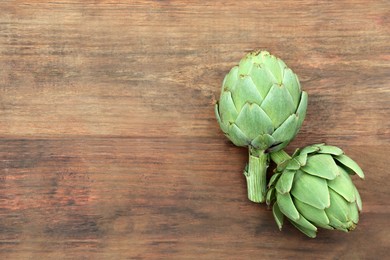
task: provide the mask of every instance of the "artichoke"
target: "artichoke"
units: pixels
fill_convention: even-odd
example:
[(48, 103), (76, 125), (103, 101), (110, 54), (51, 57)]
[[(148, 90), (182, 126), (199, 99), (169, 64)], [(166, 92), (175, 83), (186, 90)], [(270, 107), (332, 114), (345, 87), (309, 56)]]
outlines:
[(271, 155), (272, 160), (278, 164), (274, 174), (271, 178), (269, 184), (269, 189), (266, 196), (266, 201), (268, 205), (273, 204), (273, 210), (274, 218), (280, 230), (282, 228), (284, 215), (288, 218), (292, 224), (309, 237), (316, 237), (317, 227), (340, 230), (348, 232), (356, 228), (359, 218), (359, 213), (362, 209), (362, 202), (358, 191), (352, 182), (350, 175), (356, 173), (360, 178), (364, 178), (363, 172), (356, 162), (344, 154), (342, 150), (338, 147), (321, 144), (316, 144), (296, 151), (291, 159), (284, 151), (277, 152)]
[(248, 54), (225, 76), (219, 101), (215, 106), (215, 114), (220, 127), (227, 137), (237, 146), (249, 147), (249, 163), (244, 172), (247, 180), (248, 198), (254, 202), (264, 202), (266, 190), (266, 170), (268, 166), (270, 152), (283, 149), (295, 136), (299, 130), (306, 115), (307, 101), (307, 93), (302, 90), (297, 76), (283, 61), (266, 51), (256, 51)]

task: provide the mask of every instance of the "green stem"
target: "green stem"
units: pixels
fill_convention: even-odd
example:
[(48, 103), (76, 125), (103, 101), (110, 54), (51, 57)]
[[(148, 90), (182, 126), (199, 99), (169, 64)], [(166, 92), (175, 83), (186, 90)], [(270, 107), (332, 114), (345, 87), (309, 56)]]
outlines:
[(276, 152), (271, 153), (270, 158), (271, 156), (272, 161), (273, 161), (278, 165), (279, 165), (292, 158), (283, 150), (281, 150)]
[(260, 203), (265, 202), (266, 186), (266, 174), (269, 162), (269, 155), (260, 150), (257, 150), (253, 148), (249, 148), (249, 163), (244, 172), (244, 174), (246, 177), (247, 185), (248, 199), (253, 202)]

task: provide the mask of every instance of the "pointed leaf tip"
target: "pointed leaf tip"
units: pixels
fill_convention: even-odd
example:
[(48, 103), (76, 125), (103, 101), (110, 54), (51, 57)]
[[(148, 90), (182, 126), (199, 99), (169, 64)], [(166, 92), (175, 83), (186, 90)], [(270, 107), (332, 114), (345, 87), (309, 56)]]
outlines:
[(283, 225), (284, 217), (283, 213), (281, 212), (277, 203), (276, 202), (273, 206), (273, 215), (276, 223), (280, 231), (281, 230), (282, 230)]
[(250, 142), (249, 138), (235, 125), (237, 124), (230, 124), (230, 125), (228, 129), (227, 137), (237, 146), (247, 146)]
[(348, 173), (341, 167), (339, 167), (340, 175), (338, 176), (333, 180), (328, 180), (327, 182), (329, 187), (334, 191), (340, 195), (346, 200), (351, 203), (355, 202), (356, 198), (355, 197), (355, 190), (354, 185)]
[(356, 203), (360, 212), (362, 211), (362, 201), (359, 193), (356, 187), (354, 186), (355, 197), (356, 199)]
[(256, 138), (260, 135), (266, 134), (272, 132), (272, 122), (261, 108), (256, 104), (252, 104), (246, 103), (243, 107), (238, 116), (235, 122), (239, 128), (250, 140), (254, 140)]
[(276, 197), (279, 208), (282, 213), (289, 218), (295, 221), (298, 221), (300, 216), (299, 213), (295, 207), (295, 206), (289, 193), (283, 194), (276, 192)]
[(304, 91), (302, 91), (301, 96), (300, 102), (298, 107), (296, 111), (296, 115), (298, 116), (297, 131), (298, 132), (304, 120), (305, 119), (308, 102), (308, 94)]
[(282, 173), (276, 173), (272, 175), (269, 181), (268, 186), (269, 187), (273, 186), (274, 184), (278, 179), (281, 174)]
[(301, 166), (305, 166), (307, 162), (307, 154), (305, 153), (304, 153), (300, 154), (300, 155), (296, 157), (296, 159), (300, 165)]
[(313, 223), (317, 226), (321, 227), (328, 228), (329, 220), (324, 210), (316, 208), (297, 199), (294, 199), (294, 202), (297, 208), (302, 214), (305, 218)]
[(288, 163), (286, 167), (287, 170), (299, 170), (301, 166), (297, 160), (296, 159), (296, 158), (292, 159), (288, 162)]
[(316, 152), (320, 150), (320, 148), (314, 145), (310, 145), (312, 146), (307, 146), (300, 150), (299, 152), (300, 156), (302, 154), (310, 154)]
[(267, 191), (266, 196), (266, 203), (268, 206), (272, 204), (272, 203), (275, 199), (275, 188), (271, 188)]
[(298, 121), (296, 115), (292, 114), (277, 128), (276, 129), (272, 136), (276, 141), (277, 142), (283, 142), (290, 141), (294, 138), (297, 131), (297, 125)]
[(317, 232), (306, 228), (292, 221), (290, 221), (296, 228), (307, 236), (311, 238), (315, 238)]
[(274, 84), (269, 91), (266, 97), (262, 102), (261, 107), (268, 116), (272, 120), (273, 126), (276, 130), (287, 118), (295, 112), (293, 101), (286, 88), (285, 87), (281, 87), (277, 84)]
[(302, 227), (315, 232), (317, 231), (317, 227), (314, 225), (309, 221), (301, 214), (299, 219), (296, 221), (294, 221), (294, 222)]
[(347, 155), (343, 154), (344, 155), (335, 156), (334, 158), (344, 166), (348, 168), (349, 170), (350, 175), (352, 173), (350, 172), (356, 173), (360, 178), (364, 179), (365, 177), (363, 172), (359, 165), (353, 160), (349, 157)]

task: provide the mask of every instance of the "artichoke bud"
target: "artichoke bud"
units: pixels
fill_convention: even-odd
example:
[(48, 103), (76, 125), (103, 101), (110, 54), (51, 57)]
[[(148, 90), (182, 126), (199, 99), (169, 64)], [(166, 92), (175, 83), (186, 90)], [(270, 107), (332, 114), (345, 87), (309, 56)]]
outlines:
[[(362, 202), (358, 191), (351, 179), (350, 175), (357, 174), (360, 178), (364, 179), (364, 174), (360, 167), (339, 148), (323, 144), (316, 144), (304, 148), (296, 152), (293, 157), (285, 161), (277, 167), (275, 174), (269, 183), (269, 188), (267, 194), (267, 205), (273, 204), (273, 212), (275, 220), (280, 229), (282, 228), (284, 215), (288, 218), (292, 224), (309, 237), (316, 237), (317, 228), (335, 229), (347, 232), (355, 229), (359, 219), (359, 213), (362, 209)], [(281, 151), (274, 154), (283, 152)]]
[(306, 114), (307, 102), (307, 93), (302, 90), (297, 76), (283, 61), (266, 51), (258, 51), (249, 53), (241, 60), (237, 66), (233, 67), (225, 77), (222, 86), (220, 98), (215, 107), (215, 113), (219, 124), (222, 130), (229, 139), (237, 146), (248, 146), (268, 152), (281, 150), (295, 137), (301, 126)]

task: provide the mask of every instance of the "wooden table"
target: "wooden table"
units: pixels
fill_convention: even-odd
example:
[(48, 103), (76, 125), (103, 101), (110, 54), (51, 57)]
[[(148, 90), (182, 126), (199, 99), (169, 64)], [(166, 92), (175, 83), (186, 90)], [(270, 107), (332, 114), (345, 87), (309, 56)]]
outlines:
[[(0, 6), (0, 259), (309, 259), (385, 259), (390, 251), (389, 163), (390, 147), (390, 5), (388, 1), (147, 1), (4, 1)], [(354, 179), (363, 199), (363, 212), (357, 229), (351, 233), (320, 230), (316, 239), (308, 239), (288, 223), (280, 233), (267, 206), (247, 201), (245, 180), (242, 171), (247, 159), (247, 150), (230, 145), (216, 123), (213, 105), (220, 92), (222, 79), (247, 51), (258, 48), (266, 49), (280, 57), (299, 75), (303, 87), (309, 94), (308, 114), (300, 133), (288, 148), (288, 153), (301, 146), (323, 142), (339, 146), (362, 167), (366, 175), (366, 181)]]

